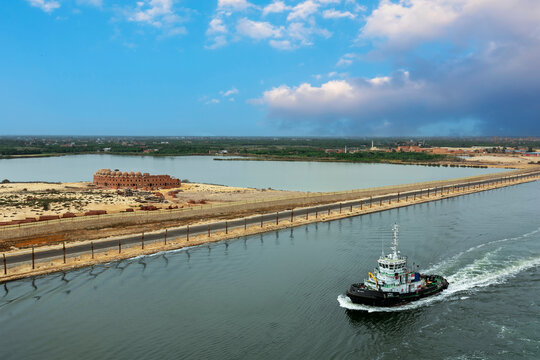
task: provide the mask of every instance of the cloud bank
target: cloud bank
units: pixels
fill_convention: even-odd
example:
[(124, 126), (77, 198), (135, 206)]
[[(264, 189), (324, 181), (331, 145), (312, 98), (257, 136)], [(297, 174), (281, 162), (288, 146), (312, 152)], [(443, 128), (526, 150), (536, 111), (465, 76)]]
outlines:
[[(517, 0), (510, 2), (489, 0), (402, 0), (397, 2), (382, 0), (367, 18), (365, 23), (359, 30), (359, 39), (372, 45), (372, 49), (366, 57), (400, 59), (393, 73), (374, 78), (356, 77), (330, 81), (318, 85), (307, 82), (299, 85), (283, 85), (267, 90), (255, 103), (267, 105), (269, 118), (286, 128), (309, 124), (319, 133), (325, 129), (330, 133), (404, 135), (424, 133), (439, 135), (504, 134), (510, 135), (540, 134), (540, 73), (537, 69), (540, 62), (540, 2), (533, 0)], [(336, 65), (349, 66), (361, 58), (352, 54), (345, 54)], [(422, 51), (427, 47), (434, 49), (429, 56), (423, 56)]]
[(332, 32), (319, 22), (324, 21), (351, 20), (357, 18), (357, 13), (365, 10), (354, 1), (328, 0), (304, 0), (299, 2), (275, 0), (259, 7), (246, 0), (219, 0), (215, 11), (209, 23), (206, 33), (208, 40), (206, 49), (217, 49), (225, 46), (232, 42), (247, 40), (258, 42), (265, 42), (272, 47), (279, 50), (293, 50), (303, 47), (313, 45), (315, 40), (319, 38), (325, 39), (332, 36)]
[(43, 11), (47, 13), (50, 13), (56, 9), (60, 8), (60, 4), (58, 1), (52, 0), (27, 0), (27, 1), (31, 6), (39, 8)]

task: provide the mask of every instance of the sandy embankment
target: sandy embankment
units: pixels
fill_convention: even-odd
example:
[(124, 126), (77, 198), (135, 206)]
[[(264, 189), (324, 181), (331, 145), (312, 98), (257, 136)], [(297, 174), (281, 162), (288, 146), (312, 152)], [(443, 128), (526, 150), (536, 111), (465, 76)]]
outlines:
[(0, 222), (4, 222), (51, 215), (62, 215), (66, 213), (72, 213), (79, 216), (90, 210), (104, 210), (108, 213), (116, 213), (132, 209), (136, 211), (142, 206), (151, 205), (159, 209), (173, 207), (191, 207), (202, 202), (212, 204), (248, 200), (266, 199), (270, 197), (288, 196), (300, 194), (302, 192), (295, 192), (235, 187), (193, 183), (184, 183), (180, 188), (152, 191), (134, 190), (130, 192), (119, 190), (98, 188), (87, 182), (78, 182), (74, 183), (9, 183), (0, 185)]
[(503, 166), (507, 167), (509, 165), (521, 168), (525, 168), (530, 165), (530, 162), (535, 162), (540, 161), (540, 158), (536, 157), (530, 157), (518, 155), (498, 154), (493, 154), (489, 155), (482, 155), (464, 156), (462, 159), (470, 163), (477, 163), (486, 164), (489, 166), (497, 167), (498, 166)]
[[(76, 257), (66, 259), (65, 265), (62, 258), (51, 261), (36, 263), (35, 270), (28, 264), (8, 269), (8, 275), (0, 274), (0, 283), (26, 277), (73, 269), (123, 259), (204, 244), (205, 243), (221, 241), (238, 237), (303, 225), (315, 222), (329, 221), (402, 207), (464, 195), (537, 180), (538, 176), (536, 179), (519, 180), (511, 183), (499, 183), (484, 187), (476, 187), (471, 189), (452, 192), (449, 188), (445, 193), (433, 194), (429, 197), (407, 197), (399, 202), (395, 201), (391, 203), (385, 202), (381, 204), (374, 202), (372, 207), (368, 206), (360, 207), (347, 208), (341, 212), (335, 211), (329, 215), (325, 212), (320, 212), (317, 219), (312, 212), (308, 218), (298, 217), (293, 220), (281, 220), (278, 225), (273, 222), (268, 222), (262, 226), (256, 225), (250, 226), (245, 230), (241, 228), (229, 229), (228, 234), (223, 231), (212, 232), (210, 237), (205, 234), (189, 237), (189, 241), (185, 238), (168, 239), (165, 245), (165, 238), (161, 241), (154, 243), (146, 243), (143, 250), (141, 246), (125, 247), (119, 252), (117, 248), (113, 248), (101, 253), (95, 253), (93, 259), (91, 254), (86, 254)], [(43, 250), (60, 247), (59, 245), (39, 247)]]

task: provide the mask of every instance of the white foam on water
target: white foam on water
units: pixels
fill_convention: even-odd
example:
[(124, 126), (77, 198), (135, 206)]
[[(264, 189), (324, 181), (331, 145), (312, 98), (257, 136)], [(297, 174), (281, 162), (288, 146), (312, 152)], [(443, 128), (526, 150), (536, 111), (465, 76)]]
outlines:
[[(136, 259), (155, 257), (161, 256), (165, 254), (172, 254), (186, 251), (202, 247), (208, 246), (209, 244), (204, 243), (202, 244), (194, 245), (190, 246), (186, 246), (181, 248), (166, 250), (164, 250), (154, 253), (138, 255), (124, 259), (125, 260), (138, 260)], [(115, 263), (116, 262), (120, 260), (115, 260), (108, 263), (107, 264)]]
[[(138, 255), (128, 258), (127, 259), (127, 260), (131, 260), (131, 261), (140, 259), (145, 258), (153, 254), (148, 254), (150, 255)], [(121, 259), (120, 261), (122, 261)]]
[[(525, 260), (518, 260), (502, 262), (494, 261), (489, 260), (491, 253), (463, 268), (456, 273), (447, 277), (450, 284), (447, 293), (455, 293), (502, 283), (506, 282), (510, 278), (525, 270), (536, 267), (540, 265), (540, 257), (532, 258)], [(502, 266), (493, 266), (498, 264)]]
[[(444, 290), (439, 294), (426, 298), (404, 305), (388, 308), (354, 304), (348, 297), (343, 294), (339, 295), (337, 299), (341, 307), (351, 310), (357, 310), (371, 312), (392, 312), (409, 310), (431, 305), (433, 303), (443, 301), (451, 297), (457, 293), (476, 290), (480, 288), (502, 283), (506, 282), (510, 278), (525, 270), (536, 267), (540, 265), (540, 257), (513, 261), (496, 261), (492, 259), (499, 249), (489, 253), (453, 274), (446, 277), (449, 282), (449, 288)], [(461, 300), (469, 297), (462, 297)]]
[(529, 240), (528, 238), (540, 232), (540, 227), (532, 231), (515, 237), (499, 239), (480, 244), (458, 253), (450, 258), (442, 261), (428, 268), (421, 271), (423, 273), (433, 273), (443, 268), (447, 265), (453, 263), (460, 257), (465, 254), (481, 248), (487, 246), (510, 241), (516, 241), (524, 239)]

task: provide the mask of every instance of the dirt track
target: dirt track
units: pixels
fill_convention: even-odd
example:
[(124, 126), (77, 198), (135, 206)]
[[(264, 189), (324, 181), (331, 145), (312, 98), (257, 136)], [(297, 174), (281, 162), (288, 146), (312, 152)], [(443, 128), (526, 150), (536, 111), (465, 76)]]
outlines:
[[(337, 211), (335, 205), (330, 213), (330, 206), (328, 206), (328, 213), (324, 211), (319, 212), (319, 216), (313, 216), (313, 209), (308, 211), (306, 215), (302, 215), (302, 209), (295, 210), (296, 218), (291, 215), (278, 223), (271, 220), (263, 225), (253, 225), (232, 229), (228, 231), (218, 231), (211, 233), (195, 234), (191, 237), (172, 238), (167, 244), (161, 240), (144, 246), (133, 246), (122, 249), (121, 251), (109, 248), (104, 252), (93, 254), (83, 253), (69, 258), (64, 262), (61, 257), (42, 262), (38, 262), (34, 268), (27, 264), (22, 264), (14, 267), (10, 267), (8, 273), (0, 275), (0, 282), (31, 276), (65, 270), (147, 254), (170, 250), (233, 238), (321, 221), (328, 221), (392, 209), (400, 207), (473, 193), (526, 182), (538, 180), (540, 172), (530, 177), (508, 181), (492, 181), (488, 183), (481, 182), (470, 186), (462, 186), (460, 182), (453, 186), (444, 188), (438, 187), (431, 192), (429, 196), (425, 193), (415, 196), (406, 195), (405, 199), (398, 196), (396, 201), (396, 192), (385, 200), (364, 202), (365, 206), (358, 206), (358, 202), (352, 201), (343, 211), (340, 203)], [(59, 245), (39, 247), (38, 251), (50, 251)], [(117, 242), (116, 238), (100, 240), (104, 241), (112, 241)], [(13, 256), (21, 251), (7, 253)], [(28, 258), (28, 250), (25, 250), (26, 255)], [(307, 215), (311, 211), (311, 217)]]
[(348, 192), (322, 193), (287, 197), (254, 202), (236, 203), (220, 207), (202, 206), (198, 209), (179, 212), (152, 212), (138, 216), (129, 217), (125, 216), (102, 218), (87, 219), (83, 222), (72, 222), (66, 221), (59, 224), (32, 224), (32, 226), (7, 230), (0, 229), (0, 250), (7, 251), (11, 246), (20, 247), (58, 243), (62, 241), (91, 240), (105, 237), (132, 234), (157, 230), (165, 228), (206, 222), (217, 219), (228, 219), (264, 213), (280, 211), (293, 208), (317, 205), (404, 192), (421, 189), (436, 188), (474, 181), (493, 180), (532, 172), (533, 168), (526, 170), (520, 170), (456, 179), (358, 190)]

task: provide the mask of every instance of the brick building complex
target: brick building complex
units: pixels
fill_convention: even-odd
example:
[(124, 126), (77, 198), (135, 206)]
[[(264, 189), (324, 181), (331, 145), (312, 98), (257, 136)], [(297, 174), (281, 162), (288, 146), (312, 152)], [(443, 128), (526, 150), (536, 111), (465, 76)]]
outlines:
[(168, 175), (150, 175), (149, 173), (129, 172), (112, 171), (109, 169), (101, 169), (94, 174), (93, 183), (98, 186), (113, 188), (151, 189), (162, 188), (172, 188), (181, 186), (181, 181)]

